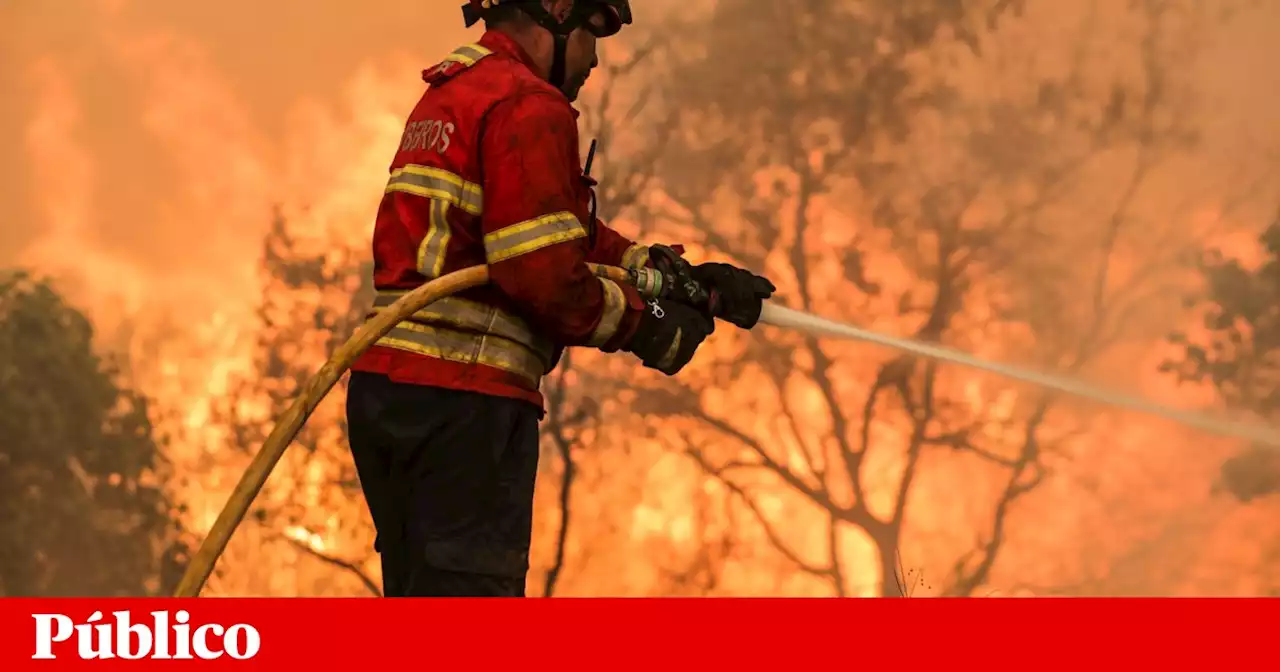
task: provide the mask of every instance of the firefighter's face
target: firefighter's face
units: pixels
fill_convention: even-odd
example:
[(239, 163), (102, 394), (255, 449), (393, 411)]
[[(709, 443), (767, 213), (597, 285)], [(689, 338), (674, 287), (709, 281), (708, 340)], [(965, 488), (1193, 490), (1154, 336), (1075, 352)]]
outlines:
[(599, 31), (605, 24), (605, 17), (598, 10), (588, 19), (589, 26), (579, 27), (570, 35), (566, 52), (566, 77), (564, 92), (571, 102), (576, 100), (592, 71), (598, 65), (597, 38), (592, 31)]
[(601, 32), (608, 22), (602, 11), (609, 11), (602, 7), (592, 7), (593, 3), (589, 0), (544, 0), (544, 6), (560, 20), (565, 20), (574, 9), (575, 3), (584, 3), (587, 8), (596, 10), (589, 17), (585, 25), (577, 29), (569, 36), (566, 48), (566, 75), (563, 90), (570, 101), (576, 100), (592, 71), (598, 63), (595, 33)]

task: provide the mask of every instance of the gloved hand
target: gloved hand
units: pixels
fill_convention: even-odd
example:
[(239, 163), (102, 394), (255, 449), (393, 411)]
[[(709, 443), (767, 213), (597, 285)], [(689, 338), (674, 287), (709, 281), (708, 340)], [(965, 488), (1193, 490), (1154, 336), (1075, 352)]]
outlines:
[(674, 375), (689, 363), (698, 347), (714, 330), (714, 322), (709, 317), (695, 309), (667, 299), (648, 299), (635, 333), (624, 349), (640, 358), (646, 367), (656, 369), (669, 376)]
[(777, 289), (770, 281), (749, 271), (725, 263), (705, 263), (692, 268), (692, 277), (708, 291), (718, 296), (714, 315), (744, 329), (751, 329), (759, 320), (764, 300), (771, 297)]

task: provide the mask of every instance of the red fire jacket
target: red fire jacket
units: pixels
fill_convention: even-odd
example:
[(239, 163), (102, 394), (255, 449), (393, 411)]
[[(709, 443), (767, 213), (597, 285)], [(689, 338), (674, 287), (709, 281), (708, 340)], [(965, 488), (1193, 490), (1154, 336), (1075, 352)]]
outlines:
[(633, 334), (644, 304), (634, 288), (592, 275), (586, 262), (637, 268), (648, 263), (648, 250), (589, 217), (590, 187), (581, 167), (576, 112), (562, 93), (536, 75), (529, 56), (507, 36), (491, 31), (423, 73), (429, 87), (409, 118), (377, 216), (373, 239), (376, 310), (428, 280), (474, 265), (489, 264), (491, 284), (435, 303), (394, 329), (355, 363), (354, 370), (384, 374), (397, 381), (524, 399), (541, 406), (540, 379), (553, 368), (564, 346), (592, 346), (610, 353), (622, 347)]

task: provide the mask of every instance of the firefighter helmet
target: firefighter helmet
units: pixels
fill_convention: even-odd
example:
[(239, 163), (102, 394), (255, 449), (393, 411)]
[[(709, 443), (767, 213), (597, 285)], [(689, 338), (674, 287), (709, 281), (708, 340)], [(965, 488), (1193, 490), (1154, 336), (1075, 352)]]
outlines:
[[(579, 27), (585, 27), (599, 37), (612, 36), (621, 30), (623, 26), (632, 24), (632, 14), (629, 0), (576, 0), (572, 12), (565, 21), (558, 21), (543, 8), (541, 0), (469, 0), (463, 8), (464, 20), (468, 28), (484, 18), (488, 11), (499, 6), (517, 6), (539, 24), (554, 34), (567, 35)], [(598, 27), (589, 20), (599, 11), (604, 18), (604, 26)]]

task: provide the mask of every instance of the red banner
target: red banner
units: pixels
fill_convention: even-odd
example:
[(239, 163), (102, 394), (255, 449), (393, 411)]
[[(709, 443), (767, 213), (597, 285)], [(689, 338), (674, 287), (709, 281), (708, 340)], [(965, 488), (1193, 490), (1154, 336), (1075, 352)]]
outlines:
[(785, 600), (781, 599), (533, 600), (215, 599), (198, 600), (0, 599), (0, 670), (55, 669), (209, 669), (238, 668), (334, 670), (424, 669), (461, 670), (643, 670), (846, 669), (874, 666), (948, 670), (963, 666), (1025, 670), (1040, 666), (1089, 665), (1089, 669), (1164, 666), (1219, 669), (1235, 664), (1272, 666), (1276, 658), (1273, 635), (1280, 618), (1280, 599), (1181, 600), (1025, 599)]

